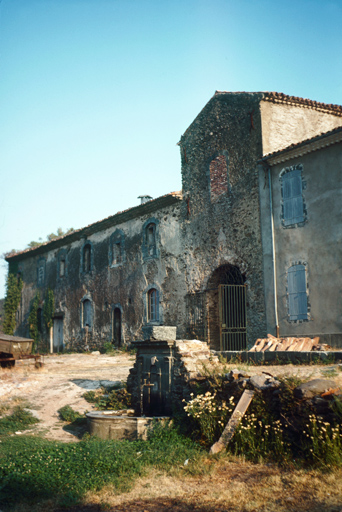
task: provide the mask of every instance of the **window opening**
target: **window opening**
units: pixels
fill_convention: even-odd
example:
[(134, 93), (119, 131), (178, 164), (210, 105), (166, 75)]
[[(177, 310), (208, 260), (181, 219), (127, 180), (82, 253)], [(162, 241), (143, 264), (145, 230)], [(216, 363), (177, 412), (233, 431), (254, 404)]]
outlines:
[(287, 226), (299, 223), (304, 221), (304, 204), (302, 192), (302, 170), (297, 168), (298, 169), (293, 169), (283, 174), (281, 178), (282, 180), (283, 215), (284, 222), (284, 226)]
[(92, 327), (92, 308), (91, 301), (88, 299), (87, 299), (83, 301), (83, 327)]
[(288, 281), (288, 298), (289, 316), (289, 320), (293, 321), (298, 320), (307, 320), (308, 318), (307, 288), (306, 277), (306, 270), (304, 265), (298, 264), (300, 265), (294, 265), (289, 268), (287, 277)]
[(146, 230), (147, 240), (147, 249), (148, 255), (152, 256), (156, 254), (156, 225), (152, 223), (147, 226)]
[(121, 322), (121, 312), (120, 308), (116, 307), (115, 309), (114, 307), (113, 329), (113, 335), (115, 346), (116, 344), (119, 348), (121, 345), (121, 331), (122, 327)]
[(59, 263), (60, 263), (59, 269), (59, 273), (60, 277), (64, 277), (65, 275), (65, 259), (63, 258), (61, 258)]
[(159, 295), (158, 290), (153, 288), (153, 289), (149, 290), (148, 295), (148, 320), (149, 322), (158, 321), (159, 319)]
[(90, 244), (86, 244), (84, 247), (83, 252), (83, 271), (86, 272), (90, 272), (91, 268), (91, 248)]
[(112, 246), (113, 254), (112, 264), (115, 265), (120, 264), (122, 261), (122, 248), (121, 241), (114, 241)]

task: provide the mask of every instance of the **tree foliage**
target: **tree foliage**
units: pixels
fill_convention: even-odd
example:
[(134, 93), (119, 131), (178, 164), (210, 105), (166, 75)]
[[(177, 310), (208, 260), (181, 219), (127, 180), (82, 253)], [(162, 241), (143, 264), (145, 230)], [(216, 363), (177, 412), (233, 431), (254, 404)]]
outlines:
[(16, 312), (20, 303), (21, 296), (21, 292), (23, 284), (21, 277), (9, 272), (7, 277), (6, 290), (6, 295), (4, 305), (4, 320), (3, 327), (4, 333), (9, 335), (13, 335), (16, 325), (16, 317), (15, 319)]
[[(49, 242), (53, 240), (71, 233), (74, 231), (74, 228), (70, 228), (65, 231), (60, 227), (59, 226), (56, 233), (51, 233), (47, 235), (46, 240), (47, 241)], [(28, 248), (32, 248), (37, 247), (43, 244), (44, 242), (41, 237), (40, 239), (39, 237), (39, 241), (31, 241), (27, 246)]]

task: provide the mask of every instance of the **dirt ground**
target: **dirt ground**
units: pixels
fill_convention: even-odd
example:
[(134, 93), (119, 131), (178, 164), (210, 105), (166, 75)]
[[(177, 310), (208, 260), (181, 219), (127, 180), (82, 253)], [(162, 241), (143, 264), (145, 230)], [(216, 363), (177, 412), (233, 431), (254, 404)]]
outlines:
[[(207, 461), (208, 467), (201, 476), (183, 475), (184, 468), (180, 467), (173, 476), (157, 471), (136, 480), (132, 489), (126, 493), (118, 494), (111, 488), (105, 488), (96, 493), (89, 493), (80, 505), (66, 509), (72, 512), (165, 512), (169, 511), (180, 512), (194, 511), (201, 512), (275, 512), (342, 512), (342, 470), (327, 472), (296, 470), (286, 471), (273, 464), (253, 464), (224, 455)], [(96, 389), (104, 381), (125, 381), (136, 357), (128, 354), (119, 354), (114, 356), (94, 354), (73, 354), (69, 355), (51, 355), (44, 358), (44, 366), (37, 370), (32, 363), (19, 363), (12, 369), (0, 369), (0, 400), (5, 401), (18, 397), (27, 399), (30, 409), (41, 419), (32, 433), (38, 432), (48, 438), (68, 442), (78, 441), (77, 436), (65, 430), (65, 423), (60, 421), (57, 410), (68, 404), (80, 413), (93, 407), (81, 397), (87, 389)], [(341, 365), (318, 366), (271, 366), (261, 367), (228, 365), (227, 370), (238, 367), (251, 374), (267, 372), (275, 376), (295, 376), (308, 380), (320, 377), (333, 379), (342, 387), (342, 376)], [(53, 501), (40, 503), (34, 510), (38, 512), (61, 512)], [(31, 509), (19, 504), (13, 512), (27, 512)]]
[[(93, 354), (74, 354), (50, 355), (43, 357), (43, 367), (37, 370), (31, 361), (18, 361), (13, 369), (0, 369), (0, 397), (1, 401), (16, 397), (25, 398), (29, 403), (30, 410), (39, 418), (40, 422), (35, 429), (48, 438), (68, 442), (77, 440), (76, 435), (65, 430), (65, 423), (59, 419), (58, 410), (67, 404), (80, 413), (92, 410), (92, 405), (86, 401), (82, 396), (87, 390), (99, 388), (104, 381), (126, 381), (130, 369), (134, 364), (135, 356), (125, 353), (119, 353), (114, 356), (95, 353)], [(274, 376), (296, 376), (302, 379), (311, 379), (322, 377), (336, 380), (337, 384), (342, 386), (342, 378), (341, 365), (334, 364), (329, 366), (323, 365), (300, 366), (296, 365), (268, 366), (237, 366), (250, 374), (265, 372), (270, 373)], [(234, 369), (237, 365), (227, 365), (227, 369)]]
[(37, 370), (31, 361), (18, 361), (13, 369), (0, 369), (0, 399), (5, 400), (16, 397), (25, 398), (29, 403), (29, 408), (33, 414), (39, 418), (40, 422), (34, 430), (50, 439), (68, 442), (77, 440), (76, 435), (64, 429), (65, 423), (61, 421), (57, 411), (67, 404), (80, 413), (93, 410), (92, 405), (85, 400), (82, 396), (87, 390), (99, 388), (104, 381), (126, 381), (130, 369), (134, 364), (135, 356), (124, 353), (117, 356), (112, 356), (96, 354), (79, 354), (51, 355), (42, 357), (43, 367)]

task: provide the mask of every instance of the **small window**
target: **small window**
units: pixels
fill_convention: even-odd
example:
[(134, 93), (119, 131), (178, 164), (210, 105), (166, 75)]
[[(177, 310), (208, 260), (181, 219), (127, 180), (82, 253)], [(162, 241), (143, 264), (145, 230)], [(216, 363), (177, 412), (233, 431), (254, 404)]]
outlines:
[(159, 250), (158, 246), (159, 240), (159, 220), (153, 217), (147, 220), (144, 224), (142, 230), (142, 254), (144, 259), (157, 258), (159, 255)]
[(65, 275), (65, 259), (63, 258), (61, 258), (60, 261), (59, 273), (60, 277), (64, 277)]
[(209, 166), (210, 180), (210, 187), (211, 199), (212, 201), (216, 199), (223, 194), (226, 194), (228, 190), (228, 173), (226, 157), (223, 154), (218, 156), (211, 161)]
[(288, 226), (303, 222), (304, 220), (304, 204), (302, 190), (302, 168), (298, 166), (295, 168), (291, 168), (281, 176), (283, 208), (283, 220), (284, 226)]
[(125, 240), (123, 230), (118, 229), (110, 236), (109, 249), (109, 265), (113, 267), (120, 265), (125, 262), (125, 257), (124, 242)]
[(82, 269), (84, 273), (87, 273), (91, 271), (91, 246), (88, 242), (83, 248), (83, 269)]
[(288, 282), (288, 296), (289, 318), (290, 321), (303, 320), (307, 320), (308, 318), (307, 284), (306, 281), (306, 271), (304, 265), (298, 264), (300, 265), (294, 265), (289, 268), (287, 276)]
[(117, 265), (121, 263), (122, 261), (122, 248), (121, 241), (114, 241), (113, 243), (112, 252), (113, 256), (112, 263), (113, 265)]
[(155, 256), (156, 254), (156, 225), (153, 223), (151, 223), (147, 226), (146, 231), (147, 251), (148, 255), (151, 256)]
[(38, 263), (37, 274), (37, 285), (39, 286), (43, 286), (45, 283), (45, 259), (43, 258), (41, 259), (40, 259)]
[(84, 328), (87, 327), (91, 328), (92, 326), (92, 305), (90, 300), (89, 299), (85, 299), (82, 304), (83, 320), (82, 325)]
[(159, 293), (157, 289), (153, 288), (148, 291), (148, 322), (150, 322), (159, 321)]

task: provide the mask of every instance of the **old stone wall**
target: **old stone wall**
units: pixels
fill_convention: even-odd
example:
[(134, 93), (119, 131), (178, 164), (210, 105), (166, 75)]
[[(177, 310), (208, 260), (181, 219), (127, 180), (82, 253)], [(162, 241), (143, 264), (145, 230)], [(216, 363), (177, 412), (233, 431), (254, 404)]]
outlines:
[[(218, 329), (217, 325), (209, 326), (214, 315), (207, 313), (212, 309), (218, 308), (211, 303), (218, 299), (206, 293), (210, 285), (210, 279), (214, 271), (224, 265), (237, 267), (243, 276), (247, 289), (247, 331), (249, 344), (266, 331), (264, 307), (262, 256), (259, 216), (258, 177), (255, 168), (256, 160), (262, 156), (261, 123), (259, 102), (263, 94), (234, 93), (215, 95), (181, 138), (180, 144), (182, 163), (183, 193), (184, 200), (182, 214), (183, 218), (182, 233), (184, 244), (185, 269), (188, 292), (206, 292), (205, 303), (206, 313), (204, 337), (210, 344), (211, 348), (219, 349)], [(220, 156), (225, 158), (227, 169), (227, 186), (223, 183), (214, 184), (215, 172), (211, 171), (211, 163)], [(217, 195), (217, 189), (224, 191)], [(219, 169), (216, 174), (220, 180)]]
[[(74, 241), (60, 245), (55, 249), (50, 249), (50, 245), (20, 260), (18, 267), (24, 281), (17, 333), (24, 336), (28, 336), (28, 317), (34, 296), (39, 290), (42, 308), (48, 287), (54, 291), (55, 301), (55, 317), (63, 321), (63, 338), (64, 348), (81, 350), (101, 348), (105, 342), (114, 342), (113, 316), (115, 310), (120, 311), (121, 323), (121, 345), (127, 344), (136, 339), (142, 338), (142, 326), (149, 323), (147, 316), (147, 294), (149, 289), (153, 288), (157, 290), (159, 303), (158, 318), (152, 323), (161, 324), (180, 325), (180, 335), (185, 322), (184, 315), (186, 290), (182, 270), (182, 253), (180, 233), (180, 205), (178, 200), (173, 204), (144, 213), (145, 205), (142, 214), (108, 228), (97, 231)], [(144, 230), (150, 221), (157, 225), (156, 236), (155, 253), (151, 254), (144, 252)], [(122, 249), (120, 263), (113, 263), (113, 255), (112, 236), (120, 232)], [(89, 327), (85, 329), (84, 308), (84, 301), (88, 301), (91, 318)], [(90, 246), (89, 268), (85, 269), (83, 260), (85, 244)], [(44, 279), (39, 283), (38, 271), (41, 264), (44, 268)], [(61, 255), (64, 260), (64, 276), (59, 275)], [(48, 345), (48, 333), (42, 332), (46, 348)]]

